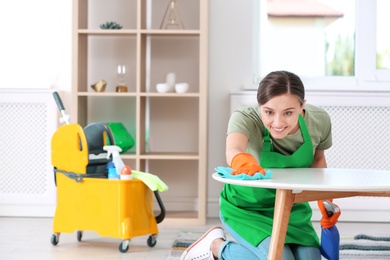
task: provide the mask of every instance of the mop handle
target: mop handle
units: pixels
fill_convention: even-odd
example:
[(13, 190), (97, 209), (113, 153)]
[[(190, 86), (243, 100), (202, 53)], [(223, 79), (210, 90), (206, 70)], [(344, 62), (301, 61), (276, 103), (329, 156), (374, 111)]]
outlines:
[(62, 118), (60, 120), (61, 122), (65, 122), (66, 124), (70, 124), (70, 119), (69, 115), (67, 115), (63, 104), (61, 99), (57, 91), (54, 91), (53, 94), (53, 96), (58, 107), (62, 115)]
[(62, 101), (57, 91), (54, 91), (53, 94), (53, 96), (58, 107), (60, 111), (65, 111), (65, 109), (63, 105)]

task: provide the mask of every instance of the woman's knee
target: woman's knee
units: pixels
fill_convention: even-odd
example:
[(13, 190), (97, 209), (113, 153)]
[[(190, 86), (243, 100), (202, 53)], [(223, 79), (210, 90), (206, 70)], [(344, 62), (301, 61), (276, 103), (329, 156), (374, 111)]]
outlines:
[[(266, 238), (258, 245), (258, 248), (262, 255), (266, 256), (265, 257), (264, 259), (267, 259), (270, 247), (271, 236), (270, 238), (270, 236)], [(292, 251), (288, 245), (284, 245), (282, 256), (282, 260), (295, 260), (294, 255)]]
[(298, 260), (303, 259), (321, 260), (321, 256), (320, 249), (316, 247), (312, 247), (299, 245), (292, 245), (290, 246), (296, 259)]

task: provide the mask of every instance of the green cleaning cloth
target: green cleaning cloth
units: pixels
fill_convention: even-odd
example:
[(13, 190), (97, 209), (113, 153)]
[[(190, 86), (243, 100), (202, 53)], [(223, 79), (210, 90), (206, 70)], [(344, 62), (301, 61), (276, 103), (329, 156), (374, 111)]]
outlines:
[(168, 186), (157, 176), (149, 173), (133, 170), (132, 171), (132, 175), (134, 179), (139, 179), (145, 183), (152, 191), (156, 191), (157, 190), (160, 192), (166, 191), (168, 190)]

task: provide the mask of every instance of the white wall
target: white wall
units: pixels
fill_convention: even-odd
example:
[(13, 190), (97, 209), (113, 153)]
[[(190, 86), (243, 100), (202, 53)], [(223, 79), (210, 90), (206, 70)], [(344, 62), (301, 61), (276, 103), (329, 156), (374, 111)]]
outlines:
[(49, 89), (55, 85), (58, 89), (63, 89), (70, 86), (71, 39), (71, 1), (53, 0), (13, 0), (2, 4), (0, 11), (0, 22), (3, 26), (2, 27), (0, 46), (0, 63), (2, 84), (0, 85), (0, 89)]
[(1, 173), (2, 185), (0, 189), (0, 216), (49, 216), (54, 214), (56, 198), (56, 193), (53, 177), (53, 168), (51, 164), (50, 147), (51, 136), (57, 128), (57, 109), (50, 89), (54, 87), (59, 90), (69, 89), (71, 73), (71, 1), (53, 0), (15, 0), (11, 1), (3, 1), (0, 10), (0, 21), (2, 25), (0, 47), (0, 73), (1, 77), (0, 92), (0, 130), (2, 147), (13, 148), (0, 150), (0, 160), (3, 164)]
[(230, 93), (240, 91), (242, 86), (248, 86), (252, 84), (252, 1), (218, 0), (211, 0), (209, 3), (209, 109), (208, 130), (209, 134), (208, 138), (208, 172), (210, 173), (208, 177), (208, 216), (218, 216), (218, 204), (219, 194), (223, 185), (215, 181), (211, 178), (211, 174), (216, 166), (226, 166), (225, 153), (225, 137), (227, 125), (230, 114), (230, 105), (229, 101)]

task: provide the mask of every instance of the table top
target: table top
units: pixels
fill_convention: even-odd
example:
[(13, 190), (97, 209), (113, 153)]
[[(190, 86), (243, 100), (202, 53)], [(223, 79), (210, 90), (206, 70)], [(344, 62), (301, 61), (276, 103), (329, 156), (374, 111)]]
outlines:
[(270, 169), (272, 172), (272, 176), (270, 179), (256, 180), (241, 180), (224, 178), (220, 177), (217, 173), (213, 173), (212, 177), (216, 180), (220, 182), (244, 186), (279, 189), (300, 190), (327, 191), (342, 191), (365, 192), (386, 192), (390, 191), (390, 171), (384, 170), (360, 169), (328, 168), (287, 168), (279, 169)]

